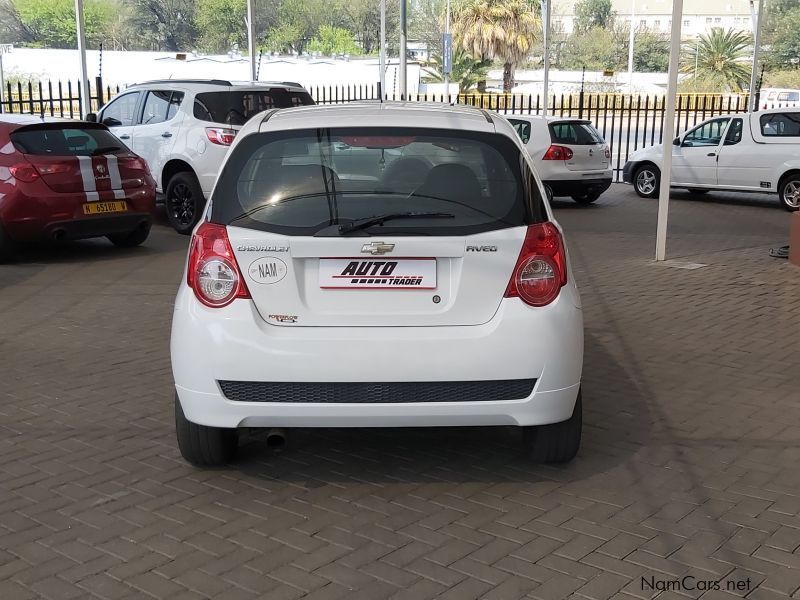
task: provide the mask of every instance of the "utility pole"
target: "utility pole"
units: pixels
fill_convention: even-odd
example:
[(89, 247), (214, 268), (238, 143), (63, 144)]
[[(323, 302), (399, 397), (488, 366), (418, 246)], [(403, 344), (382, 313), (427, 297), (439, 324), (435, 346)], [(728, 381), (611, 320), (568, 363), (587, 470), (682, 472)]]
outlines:
[(629, 85), (629, 93), (633, 95), (633, 79), (634, 57), (635, 31), (635, 0), (631, 0), (631, 16), (629, 38), (628, 63)]
[(386, 96), (386, 11), (386, 0), (380, 0), (380, 38), (379, 61), (379, 67), (380, 71), (379, 76), (379, 94), (381, 102)]
[(80, 63), (80, 74), (81, 80), (80, 87), (82, 96), (81, 109), (81, 116), (84, 117), (91, 112), (91, 101), (89, 84), (87, 70), (85, 33), (83, 5), (83, 0), (75, 0), (77, 39)]
[(763, 0), (759, 0), (758, 15), (755, 14), (754, 0), (749, 0), (754, 37), (754, 50), (752, 66), (752, 70), (750, 84), (750, 106), (749, 108), (751, 112), (757, 110), (756, 97), (757, 92), (756, 89), (761, 36), (761, 25), (763, 9)]
[(542, 115), (546, 118), (548, 110), (549, 78), (549, 56), (550, 10), (550, 0), (542, 0), (543, 28), (543, 94)]
[(450, 17), (451, 19), (450, 9), (451, 5), (449, 0), (447, 0), (446, 7), (446, 14), (445, 31), (442, 52), (442, 67), (444, 74), (444, 79), (446, 95), (446, 100), (449, 105), (450, 102), (450, 75), (452, 68), (452, 38), (450, 32)]
[(259, 75), (256, 68), (255, 29), (255, 13), (254, 0), (247, 0), (247, 17), (246, 21), (248, 41), (248, 48), (250, 68), (250, 81), (257, 81)]
[(407, 0), (400, 0), (400, 46), (399, 51), (400, 55), (399, 72), (399, 83), (401, 99), (405, 99), (407, 91), (407, 6)]

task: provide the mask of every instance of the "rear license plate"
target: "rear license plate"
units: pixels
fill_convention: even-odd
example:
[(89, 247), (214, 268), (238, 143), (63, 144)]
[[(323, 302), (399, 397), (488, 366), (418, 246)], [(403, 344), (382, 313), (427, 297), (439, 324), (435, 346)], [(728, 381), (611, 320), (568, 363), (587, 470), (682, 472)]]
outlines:
[(320, 262), (319, 275), (319, 284), (321, 288), (336, 289), (436, 289), (436, 259), (431, 258), (413, 259), (380, 259), (342, 258), (328, 259), (322, 258)]
[(127, 210), (126, 202), (122, 201), (118, 201), (114, 202), (96, 202), (83, 204), (83, 211), (85, 215), (94, 214), (99, 214), (119, 212), (123, 212)]

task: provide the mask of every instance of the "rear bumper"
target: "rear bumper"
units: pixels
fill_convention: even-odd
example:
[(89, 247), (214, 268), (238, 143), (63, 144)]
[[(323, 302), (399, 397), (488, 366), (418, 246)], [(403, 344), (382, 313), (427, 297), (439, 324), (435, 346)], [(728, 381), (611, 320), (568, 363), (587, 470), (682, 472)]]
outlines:
[(613, 181), (610, 175), (608, 177), (562, 180), (556, 179), (546, 180), (543, 182), (552, 189), (554, 196), (570, 196), (576, 194), (594, 193), (599, 195), (608, 189)]
[(84, 239), (120, 233), (127, 233), (143, 227), (150, 227), (152, 223), (152, 215), (148, 213), (127, 213), (116, 216), (100, 216), (91, 218), (52, 222), (45, 226), (41, 234), (42, 239), (60, 241)]
[(629, 161), (623, 166), (622, 175), (622, 182), (630, 184), (633, 180), (633, 172), (635, 168), (636, 163)]
[[(198, 424), (221, 427), (352, 427), (538, 425), (563, 421), (571, 417), (580, 384), (583, 356), (583, 330), (580, 303), (575, 287), (567, 284), (556, 301), (544, 308), (530, 308), (517, 299), (503, 300), (496, 315), (484, 325), (440, 327), (291, 327), (270, 325), (261, 318), (250, 300), (237, 300), (223, 309), (207, 309), (196, 300), (192, 291), (183, 283), (176, 298), (171, 341), (171, 360), (177, 392), (187, 419)], [(442, 384), (469, 390), (457, 399)], [(243, 392), (233, 392), (227, 382), (235, 382)], [(529, 386), (520, 392), (521, 379)], [(347, 402), (347, 394), (359, 395)]]
[(17, 190), (3, 198), (0, 194), (0, 221), (6, 233), (15, 241), (28, 242), (57, 239), (82, 239), (132, 231), (139, 227), (151, 224), (155, 210), (155, 187), (148, 186), (129, 191), (125, 198), (102, 197), (101, 202), (124, 200), (129, 208), (126, 212), (91, 215), (84, 215), (82, 206), (87, 202), (85, 193), (66, 194), (44, 191), (39, 188), (23, 191)]

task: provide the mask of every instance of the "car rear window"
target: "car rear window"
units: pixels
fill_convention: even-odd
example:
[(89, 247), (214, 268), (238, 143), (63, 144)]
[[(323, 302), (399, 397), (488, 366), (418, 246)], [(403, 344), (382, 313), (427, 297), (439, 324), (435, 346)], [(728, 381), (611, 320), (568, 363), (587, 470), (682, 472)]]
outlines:
[(546, 219), (539, 191), (516, 144), (505, 135), (432, 129), (395, 128), (338, 128), (253, 134), (239, 141), (223, 168), (212, 197), (212, 222), (290, 235), (337, 235), (338, 225), (373, 216), (407, 212), (444, 213), (449, 217), (397, 219), (369, 228), (368, 232), (416, 235), (462, 235), (517, 226)]
[(800, 98), (800, 92), (783, 92), (778, 95), (778, 101), (798, 101)]
[(578, 122), (558, 122), (549, 124), (551, 136), (551, 142), (570, 145), (591, 145), (604, 143), (602, 136), (590, 123)]
[(761, 115), (760, 120), (761, 132), (764, 137), (800, 137), (800, 113), (772, 113)]
[(10, 134), (11, 141), (20, 152), (31, 155), (82, 156), (104, 153), (112, 153), (125, 149), (121, 141), (101, 125), (82, 124), (78, 126), (68, 123), (46, 123), (21, 127)]
[(204, 121), (234, 125), (242, 125), (254, 115), (265, 110), (276, 108), (286, 108), (314, 104), (313, 100), (306, 91), (292, 91), (281, 88), (250, 91), (225, 91), (200, 93), (196, 95), (193, 110), (194, 117)]

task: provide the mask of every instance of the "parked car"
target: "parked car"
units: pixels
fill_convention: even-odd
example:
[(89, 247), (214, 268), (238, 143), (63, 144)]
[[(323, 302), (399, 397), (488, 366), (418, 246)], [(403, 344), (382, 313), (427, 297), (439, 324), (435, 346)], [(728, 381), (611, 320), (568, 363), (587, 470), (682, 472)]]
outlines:
[(165, 80), (148, 82), (131, 86), (89, 118), (105, 124), (132, 149), (147, 161), (156, 180), (158, 191), (164, 193), (167, 218), (176, 231), (188, 235), (199, 219), (224, 157), (241, 126), (252, 116), (267, 109), (314, 104), (308, 92), (297, 83), (241, 83), (219, 80)]
[[(186, 460), (197, 465), (223, 464), (235, 455), (238, 428), (275, 428), (266, 439), (280, 441), (283, 427), (521, 426), (532, 458), (562, 463), (577, 454), (581, 431), (582, 310), (561, 229), (554, 219), (532, 161), (509, 122), (473, 107), (388, 103), (353, 103), (270, 112), (253, 119), (240, 131), (226, 158), (203, 219), (192, 236), (186, 270), (176, 298), (171, 337), (171, 358), (176, 390), (175, 409), (178, 446)], [(407, 173), (422, 178), (409, 192)]]
[(106, 237), (116, 246), (129, 247), (141, 244), (148, 237), (155, 205), (155, 183), (144, 160), (132, 153), (104, 126), (100, 124), (25, 115), (0, 115), (0, 260), (11, 260), (18, 242), (57, 241), (101, 237)]
[(759, 105), (762, 110), (777, 108), (788, 108), (800, 106), (800, 90), (777, 88), (764, 88), (760, 90), (759, 101)]
[(599, 132), (595, 129), (590, 121), (576, 118), (525, 116), (515, 115), (507, 118), (516, 130), (533, 160), (537, 171), (545, 184), (548, 195), (558, 197), (567, 196), (582, 204), (592, 203), (611, 186), (612, 178), (610, 149)]
[[(726, 191), (759, 192), (776, 194), (782, 206), (791, 212), (800, 209), (800, 109), (771, 109), (755, 113), (728, 115), (710, 118), (673, 140), (671, 186), (688, 188), (692, 193), (703, 194), (713, 190)], [(662, 145), (655, 145), (638, 150), (631, 154), (623, 169), (623, 180), (634, 185), (637, 194), (643, 197), (652, 198), (658, 195), (661, 173)]]

